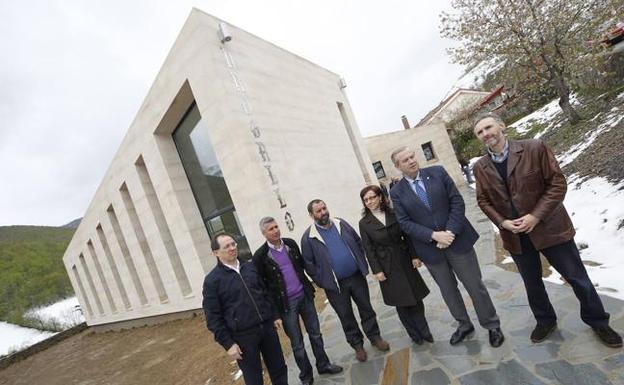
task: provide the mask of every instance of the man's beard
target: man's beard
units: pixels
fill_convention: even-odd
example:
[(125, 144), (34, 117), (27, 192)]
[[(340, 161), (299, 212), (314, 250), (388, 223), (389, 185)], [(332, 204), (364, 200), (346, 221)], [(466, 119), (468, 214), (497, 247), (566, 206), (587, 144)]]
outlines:
[(325, 214), (318, 219), (317, 223), (322, 226), (327, 226), (329, 223), (329, 214)]

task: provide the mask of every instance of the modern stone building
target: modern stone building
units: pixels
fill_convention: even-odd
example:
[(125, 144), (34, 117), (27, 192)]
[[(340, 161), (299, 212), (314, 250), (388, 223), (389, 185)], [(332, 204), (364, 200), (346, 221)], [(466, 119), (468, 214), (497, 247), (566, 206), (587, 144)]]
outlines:
[(448, 134), (446, 125), (442, 121), (410, 127), (407, 117), (403, 116), (403, 130), (373, 136), (364, 138), (365, 143), (377, 177), (379, 181), (387, 185), (390, 183), (392, 177), (400, 177), (402, 173), (393, 166), (390, 158), (392, 151), (403, 146), (408, 146), (415, 150), (420, 167), (425, 167), (433, 165), (443, 165), (447, 171), (457, 185), (463, 185), (465, 181), (454, 149)]
[(337, 75), (255, 36), (197, 10), (193, 10), (132, 123), (64, 255), (64, 263), (89, 325), (103, 325), (193, 310), (201, 307), (203, 277), (217, 263), (209, 247), (210, 236), (224, 230), (235, 233), (243, 253), (258, 247), (263, 240), (258, 228), (259, 218), (269, 215), (278, 219), (284, 235), (298, 240), (311, 221), (306, 210), (307, 203), (314, 198), (324, 199), (332, 213), (356, 224), (362, 209), (357, 195), (364, 185), (375, 182), (375, 175), (344, 91), (345, 84)]

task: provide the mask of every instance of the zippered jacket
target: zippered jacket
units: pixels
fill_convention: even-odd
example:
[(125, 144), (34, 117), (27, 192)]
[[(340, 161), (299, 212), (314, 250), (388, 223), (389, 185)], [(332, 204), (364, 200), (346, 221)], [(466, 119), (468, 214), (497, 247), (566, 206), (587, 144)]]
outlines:
[[(265, 242), (254, 254), (252, 259), (276, 307), (281, 314), (285, 313), (289, 307), (288, 297), (286, 293), (286, 286), (278, 263), (271, 257), (269, 245)], [(287, 238), (281, 238), (287, 250), (290, 260), (293, 265), (296, 274), (303, 286), (304, 293), (309, 299), (313, 299), (315, 290), (310, 281), (304, 272), (304, 263), (298, 245), (293, 239)]]
[[(306, 272), (318, 286), (326, 290), (339, 291), (338, 283), (330, 261), (330, 255), (329, 250), (315, 226), (313, 223), (304, 233), (301, 242), (302, 255), (304, 260)], [(359, 270), (365, 277), (368, 273), (368, 265), (365, 257), (365, 253), (359, 236), (353, 228), (344, 220), (337, 218), (332, 218), (333, 225), (335, 225), (341, 237), (349, 248)]]
[(240, 274), (224, 265), (219, 261), (213, 270), (205, 277), (203, 285), (203, 299), (202, 303), (208, 329), (214, 334), (215, 340), (227, 350), (236, 342), (236, 335), (254, 332), (255, 328), (266, 321), (272, 321), (278, 318), (274, 307), (268, 296), (266, 289), (253, 263), (240, 260)]

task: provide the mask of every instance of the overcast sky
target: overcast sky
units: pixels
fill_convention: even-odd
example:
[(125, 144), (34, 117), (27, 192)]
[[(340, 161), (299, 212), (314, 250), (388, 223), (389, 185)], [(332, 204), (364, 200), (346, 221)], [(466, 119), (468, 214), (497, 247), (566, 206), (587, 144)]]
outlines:
[(134, 116), (193, 6), (216, 16), (341, 75), (347, 80), (347, 92), (361, 132), (365, 136), (402, 129), (400, 116), (406, 114), (413, 125), (443, 99), (463, 72), (461, 67), (450, 64), (444, 50), (450, 43), (439, 38), (439, 13), (449, 2), (415, 2), (397, 1), (373, 2), (354, 1), (236, 0), (191, 1), (143, 0), (120, 1), (38, 0), (36, 1), (0, 1), (0, 210), (0, 225), (31, 224), (57, 226), (82, 216)]

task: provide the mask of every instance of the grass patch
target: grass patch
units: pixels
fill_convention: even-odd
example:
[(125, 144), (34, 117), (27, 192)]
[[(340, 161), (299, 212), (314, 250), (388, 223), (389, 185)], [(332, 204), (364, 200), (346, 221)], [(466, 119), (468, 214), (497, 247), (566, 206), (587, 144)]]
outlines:
[(62, 257), (75, 230), (63, 228), (38, 226), (9, 226), (0, 228), (0, 320), (24, 326), (33, 326), (33, 320), (24, 319), (24, 314), (28, 309), (39, 306), (43, 306), (73, 295), (73, 291), (63, 263)]

